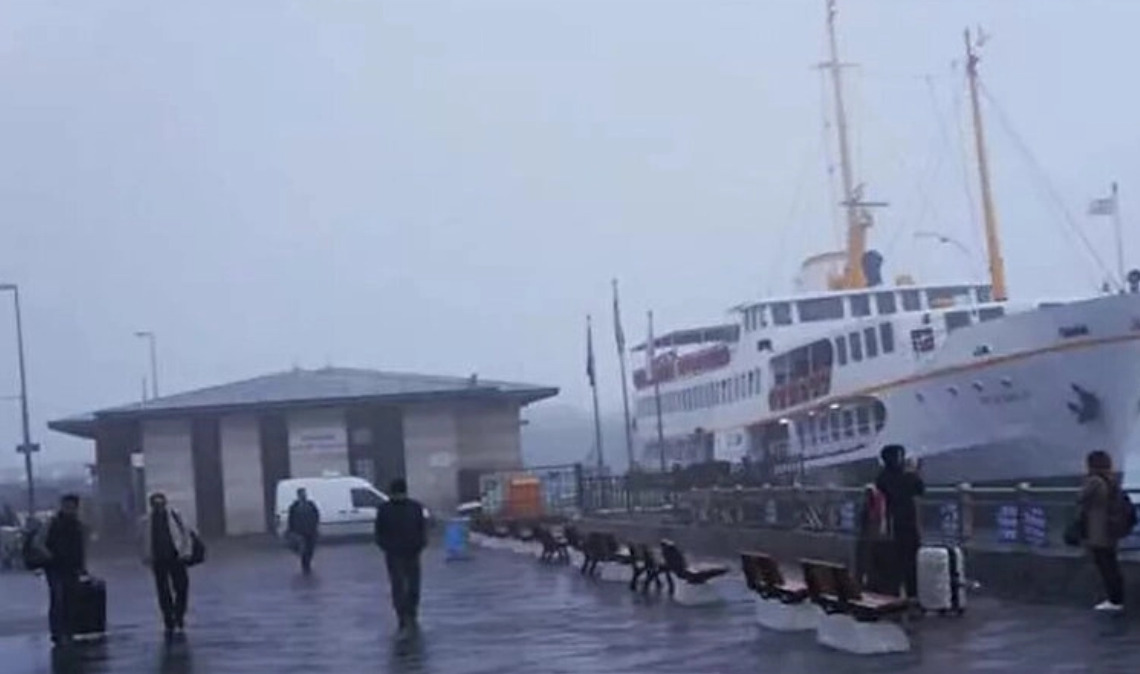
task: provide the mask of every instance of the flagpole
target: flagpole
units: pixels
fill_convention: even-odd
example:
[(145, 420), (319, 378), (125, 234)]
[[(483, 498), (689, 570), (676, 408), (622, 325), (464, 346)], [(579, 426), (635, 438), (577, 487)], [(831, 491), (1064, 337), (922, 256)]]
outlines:
[(649, 358), (649, 366), (648, 371), (653, 382), (656, 413), (656, 421), (659, 450), (660, 470), (663, 475), (666, 471), (665, 443), (664, 438), (660, 388), (655, 366), (655, 340), (653, 328), (653, 311), (648, 311), (649, 341), (647, 347)]
[(592, 319), (588, 314), (587, 319), (588, 351), (588, 371), (592, 394), (595, 434), (595, 439), (597, 455), (597, 465), (600, 475), (605, 464), (603, 448), (596, 374), (592, 340)]
[(1118, 274), (1121, 289), (1124, 288), (1126, 283), (1122, 233), (1122, 225), (1120, 211), (1118, 184), (1114, 181), (1111, 186), (1111, 194), (1113, 206), (1113, 215), (1115, 232)]
[(619, 357), (622, 388), (622, 397), (624, 417), (624, 426), (628, 465), (628, 471), (632, 472), (636, 466), (634, 454), (629, 402), (627, 369), (624, 331), (621, 324), (618, 285), (617, 279), (613, 279), (612, 283), (613, 289), (614, 318), (615, 326), (615, 339)]

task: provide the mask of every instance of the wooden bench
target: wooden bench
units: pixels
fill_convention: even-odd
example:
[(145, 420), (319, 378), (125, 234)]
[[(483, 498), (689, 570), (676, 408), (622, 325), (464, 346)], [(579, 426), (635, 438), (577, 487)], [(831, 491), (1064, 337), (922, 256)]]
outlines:
[(800, 560), (809, 597), (828, 614), (846, 614), (861, 622), (872, 622), (905, 614), (908, 608), (908, 602), (900, 597), (863, 592), (846, 566), (817, 560)]
[[(718, 600), (715, 592), (706, 588), (710, 581), (728, 573), (729, 567), (717, 564), (708, 564), (692, 565), (687, 561), (683, 552), (673, 541), (663, 540), (660, 545), (663, 567), (670, 594), (681, 603), (711, 603)], [(683, 581), (686, 590), (683, 597), (678, 592), (673, 578)]]
[(798, 604), (810, 597), (807, 583), (787, 580), (783, 575), (776, 560), (770, 556), (759, 552), (741, 552), (742, 568), (748, 588), (765, 599), (777, 600), (785, 604)]
[(658, 559), (651, 546), (643, 543), (632, 543), (628, 545), (629, 553), (633, 568), (633, 576), (630, 583), (630, 589), (634, 591), (638, 590), (638, 580), (642, 580), (641, 592), (648, 592), (650, 583), (654, 584), (659, 591), (663, 586), (661, 578), (663, 571), (663, 564)]
[(544, 525), (535, 525), (534, 532), (535, 539), (542, 545), (542, 551), (539, 557), (540, 562), (550, 562), (569, 563), (568, 541), (561, 535)]

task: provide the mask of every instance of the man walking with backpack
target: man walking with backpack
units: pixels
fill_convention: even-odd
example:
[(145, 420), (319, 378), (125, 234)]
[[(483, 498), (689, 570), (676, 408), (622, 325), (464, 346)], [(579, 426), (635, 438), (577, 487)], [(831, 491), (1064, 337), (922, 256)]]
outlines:
[(1106, 599), (1094, 607), (1095, 611), (1110, 612), (1120, 612), (1124, 610), (1124, 581), (1118, 557), (1118, 541), (1129, 535), (1136, 525), (1136, 513), (1133, 504), (1121, 487), (1113, 472), (1111, 455), (1099, 450), (1088, 453), (1086, 460), (1087, 472), (1078, 501), (1084, 544), (1089, 551), (1103, 583)]
[(164, 494), (155, 492), (149, 499), (150, 511), (143, 519), (141, 530), (143, 563), (152, 569), (154, 577), (159, 605), (163, 618), (166, 637), (171, 637), (175, 631), (184, 631), (184, 620), (187, 609), (189, 582), (187, 566), (193, 552), (191, 536), (179, 514), (168, 505)]
[(420, 596), (420, 556), (426, 545), (426, 522), (423, 506), (408, 497), (406, 480), (397, 478), (391, 482), (388, 495), (390, 500), (378, 507), (375, 525), (375, 541), (385, 554), (393, 605), (398, 618), (400, 637), (407, 637), (418, 628), (418, 608)]

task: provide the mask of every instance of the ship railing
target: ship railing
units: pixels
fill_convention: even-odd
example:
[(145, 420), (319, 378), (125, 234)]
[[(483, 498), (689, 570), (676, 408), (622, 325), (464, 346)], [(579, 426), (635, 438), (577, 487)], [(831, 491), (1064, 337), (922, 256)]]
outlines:
[[(790, 530), (856, 537), (860, 532), (860, 516), (866, 493), (862, 487), (792, 485), (740, 486), (678, 489), (659, 484), (640, 484), (626, 476), (583, 480), (581, 499), (584, 513), (597, 516), (655, 516), (676, 523)], [(923, 539), (928, 542), (1000, 548), (1011, 547), (1026, 551), (1047, 551), (1064, 547), (1064, 533), (1076, 516), (1077, 487), (1049, 487), (1026, 484), (998, 487), (963, 484), (954, 486), (931, 486), (918, 503)], [(1121, 543), (1122, 549), (1140, 549), (1140, 528)], [(1134, 502), (1140, 504), (1140, 490), (1129, 490)]]

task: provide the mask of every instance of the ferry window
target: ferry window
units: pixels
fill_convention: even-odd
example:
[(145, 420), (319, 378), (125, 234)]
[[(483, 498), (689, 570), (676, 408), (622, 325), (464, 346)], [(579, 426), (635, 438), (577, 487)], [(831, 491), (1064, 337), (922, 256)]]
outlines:
[(965, 311), (954, 311), (945, 314), (946, 326), (948, 331), (953, 331), (964, 327), (968, 327), (971, 323), (971, 318), (969, 312)]
[(904, 311), (918, 311), (922, 308), (920, 292), (916, 290), (905, 290), (901, 292), (902, 304)]
[(730, 394), (729, 381), (726, 379), (721, 381), (721, 402), (724, 404), (731, 402)]
[(896, 313), (897, 309), (895, 293), (891, 292), (880, 292), (875, 294), (877, 309), (878, 313), (882, 315), (887, 315)]
[(793, 351), (790, 355), (792, 368), (791, 371), (791, 380), (797, 380), (807, 377), (811, 373), (810, 365), (809, 348), (802, 347)]
[(810, 364), (811, 372), (820, 372), (831, 368), (833, 361), (833, 349), (831, 341), (827, 339), (815, 341), (809, 346), (810, 352)]
[(788, 377), (788, 361), (787, 356), (781, 356), (771, 361), (774, 383), (777, 386), (781, 386), (787, 383)]
[(981, 286), (976, 289), (976, 295), (978, 303), (989, 303), (993, 301), (992, 290), (991, 286)]
[(785, 302), (771, 304), (772, 320), (775, 325), (789, 325), (793, 322), (792, 318), (791, 305)]
[(870, 299), (868, 295), (854, 295), (849, 298), (852, 315), (857, 317), (862, 316), (867, 316), (871, 314)]
[(861, 435), (866, 435), (870, 434), (870, 415), (869, 410), (865, 407), (859, 407), (856, 411), (856, 418), (858, 433)]
[(846, 410), (843, 414), (843, 425), (844, 435), (847, 437), (854, 437), (855, 433), (854, 424), (854, 416), (851, 410)]
[(987, 321), (1002, 317), (1004, 314), (1004, 307), (991, 307), (989, 308), (984, 308), (979, 310), (978, 315), (980, 321)]
[(833, 441), (839, 441), (842, 436), (842, 430), (839, 412), (831, 412), (831, 437)]
[(876, 331), (875, 327), (870, 327), (863, 330), (865, 354), (868, 359), (876, 357), (878, 354), (878, 343)]
[(933, 329), (929, 328), (919, 328), (911, 331), (911, 338), (913, 350), (917, 353), (926, 353), (934, 350), (935, 344)]
[(949, 288), (941, 288), (931, 289), (927, 291), (928, 305), (932, 308), (943, 308), (953, 306), (959, 306), (971, 303), (971, 294), (969, 288), (959, 287), (951, 287)]
[(876, 432), (881, 431), (885, 423), (885, 418), (886, 412), (885, 407), (880, 401), (875, 401), (872, 406), (872, 415), (874, 419), (875, 430)]
[(881, 349), (884, 354), (894, 352), (894, 343), (893, 324), (889, 323), (884, 323), (880, 325), (880, 343)]
[(756, 395), (756, 390), (755, 371), (749, 371), (748, 376), (748, 394), (750, 397)]
[(829, 416), (826, 413), (818, 418), (818, 435), (821, 442), (827, 442), (829, 439), (830, 424), (829, 423)]
[(849, 348), (851, 360), (855, 362), (860, 362), (863, 358), (863, 353), (860, 333), (854, 332), (848, 335)]
[(762, 372), (760, 368), (755, 368), (756, 378), (756, 389), (758, 395), (762, 392)]
[(810, 322), (841, 319), (845, 316), (842, 297), (827, 297), (800, 301), (797, 306), (800, 322)]
[(840, 366), (846, 365), (847, 361), (847, 343), (846, 336), (840, 336), (835, 339), (835, 345), (837, 361)]

